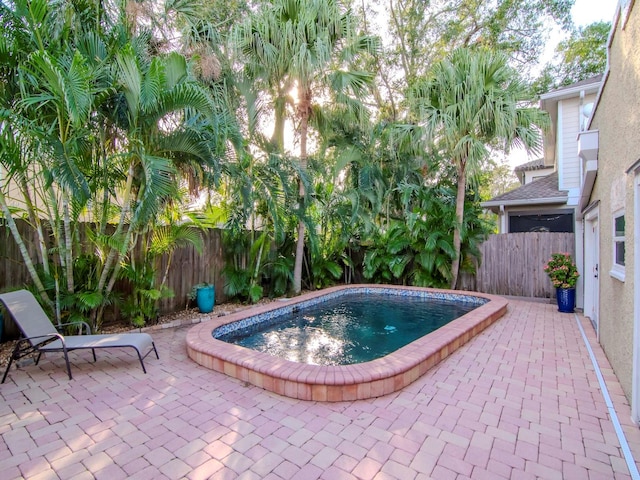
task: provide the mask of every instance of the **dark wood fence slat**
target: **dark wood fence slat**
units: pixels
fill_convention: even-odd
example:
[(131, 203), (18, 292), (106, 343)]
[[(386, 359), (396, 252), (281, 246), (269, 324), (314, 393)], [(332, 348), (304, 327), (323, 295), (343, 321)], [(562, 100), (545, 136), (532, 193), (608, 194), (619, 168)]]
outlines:
[[(174, 297), (159, 301), (159, 309), (161, 313), (168, 313), (184, 309), (187, 304), (187, 297), (193, 286), (204, 282), (213, 283), (216, 288), (216, 303), (224, 302), (226, 298), (224, 291), (224, 279), (221, 274), (225, 264), (224, 251), (222, 245), (222, 232), (217, 229), (203, 230), (203, 250), (201, 255), (192, 247), (187, 247), (175, 250), (166, 285), (174, 291)], [(12, 288), (19, 288), (30, 284), (31, 280), (18, 248), (7, 226), (0, 223), (0, 291)], [(37, 234), (25, 221), (18, 219), (16, 223), (32, 257), (35, 258), (37, 243)], [(158, 264), (157, 283), (161, 282), (168, 259), (165, 255)], [(137, 245), (135, 250), (138, 255), (142, 246)], [(79, 228), (81, 243), (84, 229)]]

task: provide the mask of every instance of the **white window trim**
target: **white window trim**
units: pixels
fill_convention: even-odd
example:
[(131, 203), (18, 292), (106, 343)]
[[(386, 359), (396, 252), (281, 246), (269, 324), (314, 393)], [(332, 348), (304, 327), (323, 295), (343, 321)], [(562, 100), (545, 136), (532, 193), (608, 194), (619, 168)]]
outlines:
[[(625, 216), (625, 212), (623, 208), (622, 210), (615, 211), (611, 218), (613, 219), (612, 226), (612, 268), (609, 273), (611, 277), (623, 282), (625, 281), (625, 266), (616, 263), (616, 242), (621, 238), (625, 243), (625, 254), (626, 252), (626, 217), (625, 220), (625, 234), (623, 237), (616, 237), (615, 226), (615, 219), (621, 216)], [(626, 264), (626, 258), (625, 261)]]

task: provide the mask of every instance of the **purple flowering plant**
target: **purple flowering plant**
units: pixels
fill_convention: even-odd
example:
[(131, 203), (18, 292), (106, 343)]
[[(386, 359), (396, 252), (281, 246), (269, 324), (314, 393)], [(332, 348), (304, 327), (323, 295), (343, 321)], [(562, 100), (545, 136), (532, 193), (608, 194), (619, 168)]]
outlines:
[(553, 253), (550, 259), (545, 265), (544, 270), (549, 276), (553, 284), (557, 288), (575, 288), (579, 274), (575, 263), (568, 253)]

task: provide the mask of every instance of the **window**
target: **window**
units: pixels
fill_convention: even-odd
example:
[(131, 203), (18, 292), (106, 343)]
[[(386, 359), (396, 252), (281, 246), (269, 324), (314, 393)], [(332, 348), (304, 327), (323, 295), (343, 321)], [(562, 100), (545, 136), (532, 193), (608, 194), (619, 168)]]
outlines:
[(509, 213), (509, 233), (526, 232), (565, 232), (574, 233), (574, 217), (572, 213), (558, 212), (560, 213), (539, 214)]
[(624, 282), (625, 272), (625, 217), (624, 212), (618, 212), (614, 214), (613, 231), (613, 267), (610, 273), (613, 277)]

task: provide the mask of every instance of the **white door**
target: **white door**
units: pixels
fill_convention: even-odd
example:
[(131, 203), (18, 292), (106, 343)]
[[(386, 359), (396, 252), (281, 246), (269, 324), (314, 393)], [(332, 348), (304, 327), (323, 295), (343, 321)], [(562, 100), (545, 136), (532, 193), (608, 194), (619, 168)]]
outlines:
[(598, 336), (599, 333), (599, 269), (599, 225), (598, 210), (597, 208), (585, 216), (585, 247), (584, 278), (584, 313), (591, 321)]

